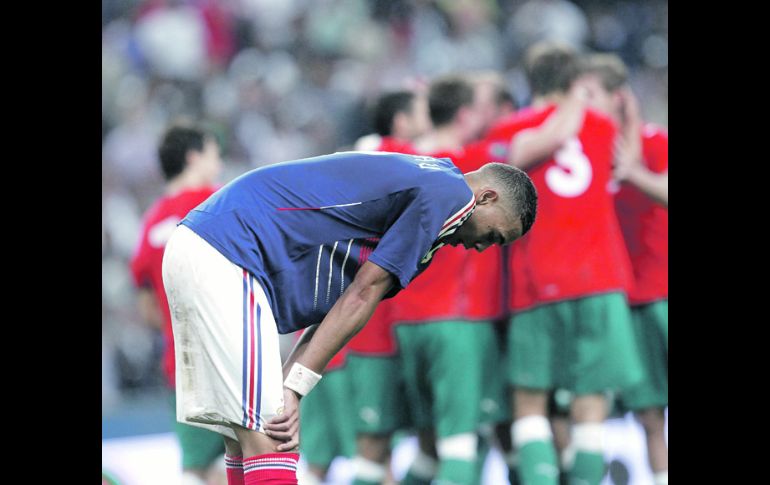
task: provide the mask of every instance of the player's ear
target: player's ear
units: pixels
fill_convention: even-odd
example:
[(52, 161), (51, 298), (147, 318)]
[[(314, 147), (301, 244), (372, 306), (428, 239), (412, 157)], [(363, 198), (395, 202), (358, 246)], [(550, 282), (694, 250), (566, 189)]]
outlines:
[(499, 198), (499, 194), (493, 189), (489, 188), (485, 188), (477, 195), (476, 199), (477, 205), (484, 205), (495, 201)]

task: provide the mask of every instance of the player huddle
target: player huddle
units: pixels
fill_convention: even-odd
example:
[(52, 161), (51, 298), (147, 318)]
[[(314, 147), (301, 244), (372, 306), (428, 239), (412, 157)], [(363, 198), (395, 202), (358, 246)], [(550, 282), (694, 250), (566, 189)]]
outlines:
[[(643, 123), (622, 62), (612, 55), (583, 55), (556, 44), (538, 44), (529, 51), (524, 65), (532, 94), (532, 105), (518, 110), (498, 77), (488, 74), (446, 76), (434, 80), (424, 89), (383, 94), (374, 112), (378, 133), (361, 139), (353, 151), (278, 165), (246, 173), (202, 202), (196, 195), (174, 221), (184, 219), (172, 236), (163, 265), (170, 310), (165, 329), (176, 350), (177, 419), (218, 432), (201, 441), (226, 438), (228, 483), (296, 483), (296, 443), (311, 468), (306, 483), (322, 482), (334, 456), (351, 456), (357, 485), (393, 482), (388, 467), (393, 434), (406, 429), (417, 434), (420, 448), (402, 483), (476, 484), (489, 446), (499, 446), (506, 457), (511, 484), (600, 483), (604, 472), (602, 424), (613, 404), (635, 411), (645, 428), (651, 467), (657, 484), (668, 484), (663, 411), (667, 404), (667, 134), (658, 127)], [(276, 336), (309, 326), (282, 370)], [(198, 192), (205, 180), (189, 176)], [(186, 468), (205, 469), (204, 458)], [(569, 399), (554, 404), (555, 390)], [(143, 282), (139, 264), (134, 264), (138, 283)]]

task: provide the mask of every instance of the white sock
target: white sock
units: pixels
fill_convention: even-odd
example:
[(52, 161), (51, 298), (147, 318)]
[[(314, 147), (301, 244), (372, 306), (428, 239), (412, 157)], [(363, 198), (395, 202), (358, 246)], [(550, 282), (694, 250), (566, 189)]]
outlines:
[(654, 484), (657, 485), (668, 485), (668, 470), (660, 472), (654, 474)]
[(425, 480), (432, 480), (436, 476), (438, 469), (438, 464), (437, 460), (418, 449), (418, 452), (409, 468), (409, 473), (418, 478)]
[(381, 482), (385, 479), (386, 473), (386, 465), (372, 461), (357, 455), (352, 459), (352, 464), (354, 472), (354, 477), (365, 481), (376, 482)]
[(570, 447), (574, 447), (575, 453), (579, 452), (596, 453), (603, 453), (604, 449), (604, 425), (601, 423), (579, 423), (572, 426)]
[(439, 439), (436, 444), (437, 454), (441, 460), (448, 459), (470, 461), (476, 460), (478, 449), (478, 442), (479, 436), (475, 433), (462, 433)]
[(518, 450), (526, 444), (533, 441), (552, 441), (553, 437), (549, 421), (545, 416), (537, 415), (532, 415), (517, 419), (511, 425), (511, 431), (514, 448)]

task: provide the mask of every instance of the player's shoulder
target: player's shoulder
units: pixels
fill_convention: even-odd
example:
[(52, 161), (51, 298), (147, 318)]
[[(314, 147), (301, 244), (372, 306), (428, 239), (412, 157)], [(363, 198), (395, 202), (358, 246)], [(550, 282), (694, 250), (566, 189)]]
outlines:
[(555, 109), (555, 105), (547, 105), (539, 107), (527, 107), (522, 109), (498, 122), (490, 128), (485, 136), (486, 139), (492, 139), (509, 138), (514, 134), (521, 130), (542, 124), (545, 120)]
[(592, 128), (595, 129), (597, 128), (607, 130), (614, 131), (618, 128), (615, 122), (609, 115), (588, 107), (585, 111), (584, 125), (588, 124), (593, 125)]
[(145, 213), (144, 220), (150, 225), (157, 221), (165, 219), (173, 215), (182, 216), (203, 202), (221, 187), (217, 185), (208, 185), (203, 187), (186, 189), (173, 194), (165, 195), (159, 198), (149, 207)]
[(173, 203), (173, 199), (167, 195), (164, 195), (154, 200), (145, 211), (142, 218), (144, 225), (151, 225), (156, 221), (163, 218), (169, 212), (169, 208)]
[(463, 165), (457, 165), (465, 173), (475, 170), (487, 163), (493, 162), (506, 163), (508, 155), (509, 142), (505, 140), (490, 138), (486, 138), (469, 144), (464, 147), (464, 156), (462, 161)]
[(415, 175), (412, 181), (424, 191), (441, 191), (446, 190), (451, 191), (466, 185), (462, 172), (455, 163), (456, 153), (444, 151), (427, 154), (403, 154), (407, 163), (411, 166), (411, 169)]

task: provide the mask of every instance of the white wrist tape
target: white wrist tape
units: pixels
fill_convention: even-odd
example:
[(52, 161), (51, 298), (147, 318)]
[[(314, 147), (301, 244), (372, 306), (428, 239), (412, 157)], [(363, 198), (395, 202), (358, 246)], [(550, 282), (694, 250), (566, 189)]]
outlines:
[(303, 396), (307, 395), (320, 380), (322, 376), (316, 373), (310, 369), (300, 364), (295, 362), (292, 367), (288, 376), (284, 382), (284, 386), (295, 391)]

